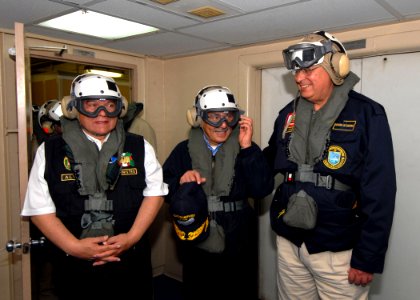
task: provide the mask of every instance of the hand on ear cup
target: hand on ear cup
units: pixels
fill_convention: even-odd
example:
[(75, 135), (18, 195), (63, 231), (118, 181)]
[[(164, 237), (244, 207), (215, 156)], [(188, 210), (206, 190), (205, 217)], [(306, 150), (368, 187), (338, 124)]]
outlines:
[(65, 117), (69, 119), (73, 119), (77, 118), (78, 114), (78, 112), (74, 105), (74, 103), (71, 96), (64, 96), (62, 100), (61, 99), (61, 104), (62, 112)]
[(331, 65), (333, 69), (337, 76), (341, 78), (345, 78), (348, 74), (350, 70), (350, 62), (348, 57), (346, 53), (337, 52), (333, 54), (331, 58)]
[(201, 122), (201, 117), (198, 116), (195, 107), (188, 109), (186, 114), (187, 118), (187, 122), (193, 127), (195, 128), (200, 126)]

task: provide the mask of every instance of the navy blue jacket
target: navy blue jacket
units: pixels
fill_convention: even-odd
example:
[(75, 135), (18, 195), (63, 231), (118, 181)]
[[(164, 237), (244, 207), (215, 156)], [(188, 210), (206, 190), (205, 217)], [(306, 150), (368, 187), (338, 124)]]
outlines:
[[(272, 219), (272, 227), (277, 234), (286, 238), (298, 246), (304, 242), (310, 254), (326, 251), (334, 252), (353, 249), (351, 264), (353, 268), (372, 273), (382, 273), (393, 217), (396, 188), (396, 181), (391, 133), (384, 108), (376, 102), (354, 91), (350, 91), (346, 105), (331, 128), (330, 139), (327, 143), (323, 158), (314, 165), (314, 172), (330, 176), (352, 187), (350, 191), (344, 191), (315, 186), (313, 183), (303, 182), (282, 183), (278, 189), (272, 203), (271, 209), (278, 211), (286, 207), (290, 196), (302, 189), (316, 200), (318, 208), (318, 217), (316, 226), (312, 231), (290, 227), (283, 222), (281, 217)], [(274, 131), (270, 139), (268, 147), (264, 149), (264, 153), (274, 167), (274, 174), (297, 171), (297, 164), (288, 160), (288, 142), (291, 134), (290, 129), (283, 138), (282, 134), (288, 115), (293, 112), (293, 101), (281, 110), (275, 122)], [(334, 161), (334, 153), (339, 153), (339, 161)]]
[[(244, 200), (248, 203), (248, 198), (261, 199), (273, 191), (273, 180), (271, 176), (270, 168), (260, 148), (254, 142), (251, 147), (240, 150), (235, 163), (235, 172), (231, 191), (229, 196), (222, 196), (221, 200), (225, 202), (230, 202)], [(226, 251), (233, 253), (244, 247), (237, 236), (242, 236), (243, 240), (245, 244), (252, 240), (249, 228), (251, 225), (256, 227), (256, 213), (249, 204), (245, 208), (234, 212), (216, 212), (216, 220), (224, 228), (227, 242)], [(173, 195), (179, 188), (179, 181), (181, 176), (187, 171), (192, 170), (192, 163), (188, 148), (188, 140), (185, 140), (176, 146), (163, 165), (163, 170), (164, 180), (169, 186), (169, 193), (165, 199), (169, 204)]]

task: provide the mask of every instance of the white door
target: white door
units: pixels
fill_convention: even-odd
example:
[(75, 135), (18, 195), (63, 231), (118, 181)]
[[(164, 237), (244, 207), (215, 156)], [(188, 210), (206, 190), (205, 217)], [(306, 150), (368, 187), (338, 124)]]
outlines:
[[(416, 300), (420, 292), (418, 273), (420, 266), (420, 237), (417, 232), (420, 227), (418, 189), (420, 162), (420, 134), (418, 123), (420, 112), (420, 53), (407, 53), (366, 58), (351, 61), (351, 70), (362, 78), (354, 89), (380, 103), (385, 107), (392, 132), (397, 176), (397, 188), (396, 207), (393, 226), (386, 260), (384, 273), (380, 275), (376, 274), (371, 289), (370, 299), (387, 300), (399, 299)], [(261, 147), (265, 147), (273, 130), (274, 120), (279, 110), (295, 96), (296, 88), (291, 75), (284, 67), (262, 70), (262, 102)], [(268, 213), (264, 213), (260, 221), (260, 288), (260, 295), (263, 300), (277, 300), (275, 274), (276, 263), (274, 235), (269, 226)], [(264, 207), (268, 210), (271, 199), (266, 199)]]

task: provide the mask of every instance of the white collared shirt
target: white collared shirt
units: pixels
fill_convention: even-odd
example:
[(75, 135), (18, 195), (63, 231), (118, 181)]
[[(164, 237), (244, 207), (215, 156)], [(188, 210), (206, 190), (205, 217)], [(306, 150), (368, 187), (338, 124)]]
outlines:
[[(45, 160), (45, 144), (42, 143), (37, 150), (30, 174), (26, 193), (23, 208), (21, 214), (23, 216), (42, 215), (56, 212), (56, 208), (49, 192), (48, 185), (44, 177), (46, 161)], [(163, 182), (163, 175), (161, 166), (156, 157), (155, 152), (150, 143), (144, 140), (145, 154), (145, 160), (144, 164), (145, 168), (145, 175), (146, 187), (143, 191), (143, 196), (163, 196), (168, 194), (168, 185)], [(86, 136), (97, 145), (99, 150), (103, 146), (101, 141), (88, 135)], [(108, 136), (105, 139), (106, 142)]]

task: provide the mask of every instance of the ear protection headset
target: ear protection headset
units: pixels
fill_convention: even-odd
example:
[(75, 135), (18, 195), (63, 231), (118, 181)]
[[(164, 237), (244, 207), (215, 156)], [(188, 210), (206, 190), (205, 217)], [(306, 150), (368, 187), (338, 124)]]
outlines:
[(343, 79), (347, 76), (350, 70), (350, 62), (346, 51), (342, 43), (332, 35), (327, 32), (323, 31), (317, 31), (313, 33), (321, 36), (334, 44), (339, 50), (331, 53), (330, 64), (335, 75)]
[(203, 111), (210, 110), (218, 111), (233, 110), (239, 110), (237, 106), (232, 92), (227, 88), (222, 86), (216, 85), (211, 85), (203, 88), (196, 95), (193, 107), (187, 110), (187, 122), (193, 127), (199, 127), (202, 121), (203, 117)]
[(200, 116), (197, 113), (197, 109), (194, 104), (194, 106), (193, 107), (188, 109), (186, 115), (188, 124), (193, 127), (196, 128), (200, 126), (201, 122), (202, 121)]
[[(61, 101), (61, 108), (63, 116), (69, 119), (75, 119), (78, 117), (79, 113), (77, 109), (76, 110), (76, 105), (75, 101), (77, 100), (73, 98), (74, 97), (67, 95), (69, 96), (64, 96), (62, 100)], [(121, 113), (120, 111), (119, 117), (122, 118), (126, 115), (128, 106), (128, 103), (127, 99), (123, 96), (121, 96), (122, 106)]]

